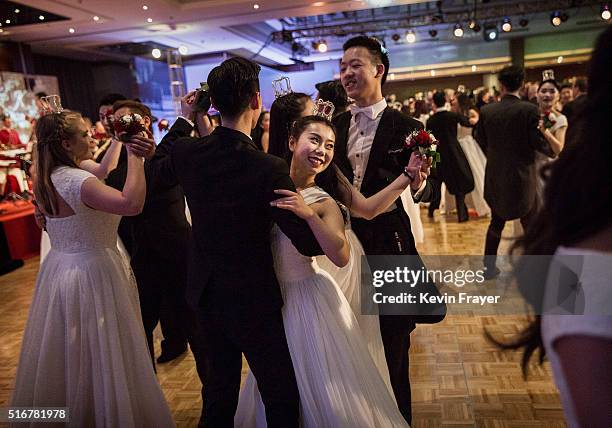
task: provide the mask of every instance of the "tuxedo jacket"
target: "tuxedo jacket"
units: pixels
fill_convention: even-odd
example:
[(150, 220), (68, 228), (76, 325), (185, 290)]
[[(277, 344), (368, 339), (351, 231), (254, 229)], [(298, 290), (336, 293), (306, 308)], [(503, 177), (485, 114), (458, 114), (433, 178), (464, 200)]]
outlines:
[(505, 220), (517, 219), (527, 215), (537, 202), (536, 187), (537, 170), (536, 165), (536, 152), (540, 152), (552, 157), (551, 149), (537, 128), (540, 116), (537, 106), (529, 102), (523, 101), (511, 95), (505, 95), (499, 103), (486, 104), (481, 111), (478, 127), (478, 136), (487, 156), (484, 193), (485, 199), (494, 213)]
[[(373, 141), (368, 162), (360, 190), (365, 197), (369, 197), (375, 194), (397, 178), (403, 171), (408, 162), (409, 154), (405, 153), (401, 155), (389, 153), (401, 149), (404, 145), (406, 136), (415, 130), (424, 128), (420, 122), (392, 108), (386, 108), (382, 115)], [(347, 111), (337, 116), (334, 120), (337, 130), (334, 160), (338, 167), (352, 184), (354, 178), (353, 170), (347, 155), (348, 132), (352, 116), (351, 112)], [(405, 236), (409, 254), (417, 254), (416, 248), (408, 217), (402, 205), (400, 197), (395, 202), (397, 209), (394, 214), (402, 218), (402, 222), (407, 229)], [(416, 202), (430, 200), (433, 192), (431, 184), (428, 182)], [(359, 219), (352, 219), (353, 226), (364, 246), (367, 247), (366, 237), (359, 235), (359, 224), (363, 221)], [(394, 254), (398, 252), (392, 247), (384, 250), (386, 254)]]
[(271, 227), (274, 221), (303, 255), (312, 256), (324, 254), (307, 224), (289, 211), (269, 206), (270, 202), (279, 198), (274, 189), (295, 190), (286, 161), (259, 151), (248, 136), (240, 132), (219, 125), (209, 137), (191, 138), (192, 124), (179, 117), (157, 148), (152, 164), (157, 178), (170, 184), (177, 183), (184, 189), (192, 217), (192, 247), (190, 253), (187, 293), (188, 303), (204, 313), (239, 313), (247, 316), (268, 311), (280, 310), (283, 302), (274, 270), (270, 238)]
[(457, 139), (458, 125), (470, 127), (469, 119), (462, 115), (455, 112), (447, 111), (439, 111), (429, 118), (427, 122), (426, 128), (431, 131), (439, 142), (437, 150), (440, 154), (441, 161), (435, 169), (439, 179), (445, 183), (450, 193), (454, 195), (470, 193), (474, 188), (474, 181), (471, 169), (468, 161)]
[[(147, 186), (145, 202), (142, 212), (138, 215), (122, 217), (118, 231), (123, 243), (133, 260), (138, 260), (144, 257), (149, 258), (154, 255), (156, 260), (180, 260), (188, 251), (191, 232), (191, 228), (185, 216), (185, 198), (182, 188), (175, 183), (168, 184), (158, 180), (152, 170), (151, 161), (145, 161), (145, 174)], [(106, 184), (121, 191), (124, 186), (127, 175), (127, 151), (122, 147), (118, 165), (109, 175), (106, 180)], [(180, 266), (184, 265), (181, 261)]]

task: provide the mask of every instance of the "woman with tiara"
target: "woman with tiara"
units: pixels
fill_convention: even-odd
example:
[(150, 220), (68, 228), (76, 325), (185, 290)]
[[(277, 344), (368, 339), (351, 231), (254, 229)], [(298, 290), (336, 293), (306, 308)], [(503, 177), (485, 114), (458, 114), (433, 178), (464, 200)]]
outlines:
[[(568, 123), (567, 117), (562, 114), (556, 107), (559, 100), (560, 88), (555, 79), (553, 70), (545, 70), (543, 73), (543, 81), (539, 84), (536, 96), (540, 113), (539, 130), (548, 143), (552, 152), (556, 156), (563, 150)], [(553, 160), (541, 154), (537, 154), (540, 167), (540, 173), (538, 177), (538, 194), (541, 200), (543, 197), (543, 191), (545, 183), (542, 173), (546, 173), (543, 168)]]
[[(284, 299), (283, 320), (301, 399), (301, 426), (306, 427), (402, 427), (408, 426), (398, 409), (387, 377), (386, 382), (374, 363), (355, 313), (333, 276), (318, 267), (320, 260), (300, 255), (288, 238), (275, 226), (272, 232), (272, 244), (276, 272)], [(326, 115), (322, 117), (317, 115), (300, 118), (292, 125), (288, 142), (290, 174), (299, 192), (278, 191), (284, 197), (273, 202), (276, 207), (290, 210), (307, 221), (330, 262), (340, 267), (348, 265), (354, 250), (345, 233), (344, 219), (336, 200), (343, 200), (352, 193), (347, 182), (342, 182), (332, 162), (334, 152), (335, 130)], [(234, 422), (236, 427), (265, 427), (265, 411), (253, 375), (249, 373), (242, 389)], [(406, 168), (413, 177), (421, 177), (418, 173), (422, 166), (422, 159), (415, 153)], [(384, 190), (373, 197), (390, 203), (400, 195), (402, 189)], [(409, 185), (411, 180), (404, 175), (402, 179)]]
[[(354, 313), (361, 331), (376, 365), (385, 382), (391, 390), (389, 377), (380, 330), (379, 319), (377, 315), (363, 315), (361, 308), (360, 286), (362, 278), (362, 257), (365, 253), (361, 244), (347, 221), (346, 228), (346, 236), (351, 250), (348, 264), (340, 268), (330, 261), (328, 257), (322, 256), (316, 258), (318, 266), (328, 272), (335, 280), (347, 299)], [(337, 200), (350, 213), (365, 218), (373, 218), (386, 210), (408, 188), (410, 181), (406, 176), (402, 175), (384, 189), (370, 198), (366, 198), (346, 180), (343, 174), (338, 171), (333, 164), (329, 169), (337, 172), (338, 182), (342, 184), (337, 192), (332, 191), (325, 183), (320, 185), (329, 193), (338, 195)], [(278, 96), (271, 107), (270, 142), (270, 148), (276, 148), (272, 153), (283, 157), (289, 161), (288, 150), (289, 131), (291, 124), (300, 118), (312, 113), (314, 104), (306, 94), (292, 92), (287, 82), (288, 90), (284, 91), (277, 89)], [(283, 143), (280, 138), (285, 138)]]
[(79, 167), (93, 156), (94, 145), (89, 130), (80, 114), (62, 109), (42, 116), (36, 125), (37, 145), (35, 196), (40, 209), (44, 215), (52, 246), (39, 271), (22, 344), (11, 407), (64, 407), (69, 409), (69, 427), (93, 426), (174, 427), (170, 411), (151, 365), (140, 313), (137, 288), (129, 265), (117, 248), (117, 229), (121, 215), (136, 215), (143, 209), (146, 187), (141, 146), (149, 143), (135, 135), (126, 146), (128, 167), (126, 183), (121, 191), (106, 186), (93, 174)]

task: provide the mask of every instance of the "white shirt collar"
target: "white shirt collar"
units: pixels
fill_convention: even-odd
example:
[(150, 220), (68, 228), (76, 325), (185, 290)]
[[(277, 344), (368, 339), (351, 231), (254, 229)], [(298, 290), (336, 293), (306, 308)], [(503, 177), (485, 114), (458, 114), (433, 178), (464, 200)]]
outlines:
[(359, 113), (362, 113), (371, 120), (375, 120), (387, 107), (387, 102), (383, 97), (380, 101), (372, 105), (364, 107), (359, 107), (352, 103), (349, 107), (352, 115), (355, 116)]

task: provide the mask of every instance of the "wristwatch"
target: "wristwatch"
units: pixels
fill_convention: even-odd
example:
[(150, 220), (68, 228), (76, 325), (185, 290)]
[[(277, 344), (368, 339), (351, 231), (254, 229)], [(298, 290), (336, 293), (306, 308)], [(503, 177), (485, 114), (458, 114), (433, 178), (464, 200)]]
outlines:
[(405, 166), (403, 172), (403, 174), (411, 180), (411, 182), (414, 182), (415, 178), (409, 171), (407, 166)]

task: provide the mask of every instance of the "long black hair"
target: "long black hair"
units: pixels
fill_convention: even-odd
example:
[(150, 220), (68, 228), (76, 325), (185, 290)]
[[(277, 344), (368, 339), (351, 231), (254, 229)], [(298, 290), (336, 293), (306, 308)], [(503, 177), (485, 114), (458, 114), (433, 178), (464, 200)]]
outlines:
[(271, 106), (270, 113), (269, 146), (268, 153), (272, 154), (285, 159), (288, 151), (288, 141), (291, 125), (302, 116), (306, 103), (310, 96), (304, 93), (296, 92), (292, 92), (276, 99)]
[[(607, 124), (612, 114), (612, 106), (609, 101), (609, 95), (612, 91), (611, 69), (612, 59), (612, 26), (599, 35), (589, 65), (589, 91), (584, 107), (577, 111), (568, 130), (566, 146), (550, 169), (544, 193), (544, 205), (521, 239), (516, 242), (512, 250), (527, 255), (553, 255), (559, 246), (572, 246), (598, 233), (611, 224), (612, 200), (612, 169), (609, 164), (612, 157), (612, 145), (609, 140), (609, 130)], [(543, 361), (545, 354), (541, 333), (541, 319), (538, 315), (511, 343), (497, 343), (505, 349), (524, 349), (522, 364), (524, 374), (530, 359), (535, 352), (539, 352), (539, 362)], [(519, 262), (517, 270), (525, 267)], [(518, 274), (519, 287), (522, 282)]]
[(256, 125), (254, 129), (252, 130), (251, 135), (253, 141), (258, 148), (263, 151), (262, 138), (264, 132), (262, 124), (266, 114), (270, 113), (267, 111), (263, 110), (260, 114)]

